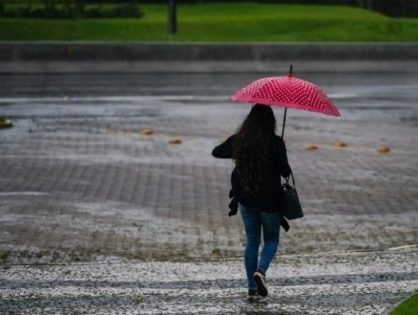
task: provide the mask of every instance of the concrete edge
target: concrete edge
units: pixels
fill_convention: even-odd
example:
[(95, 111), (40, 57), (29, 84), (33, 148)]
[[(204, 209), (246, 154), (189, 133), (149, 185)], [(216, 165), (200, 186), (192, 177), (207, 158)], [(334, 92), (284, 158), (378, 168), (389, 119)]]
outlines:
[(377, 72), (398, 71), (418, 72), (418, 43), (371, 43), (367, 44), (347, 43), (230, 43), (132, 43), (120, 42), (116, 43), (54, 42), (43, 43), (35, 42), (0, 42), (0, 74), (27, 73), (114, 73), (199, 72), (274, 72), (287, 67), (292, 63), (302, 72), (318, 71), (366, 72), (373, 71)]
[(303, 73), (320, 72), (340, 72), (344, 73), (355, 72), (397, 72), (414, 73), (418, 71), (418, 61), (378, 61), (374, 62), (362, 61), (333, 61), (335, 62), (300, 60), (290, 60), (279, 62), (260, 62), (256, 61), (240, 62), (234, 62), (182, 61), (178, 62), (156, 61), (128, 62), (124, 61), (88, 62), (68, 62), (62, 61), (40, 62), (0, 62), (0, 75), (15, 74), (75, 74), (79, 73), (90, 74), (130, 74), (141, 73), (145, 74), (156, 73), (262, 73), (283, 74), (287, 73), (290, 64), (294, 65), (295, 72)]

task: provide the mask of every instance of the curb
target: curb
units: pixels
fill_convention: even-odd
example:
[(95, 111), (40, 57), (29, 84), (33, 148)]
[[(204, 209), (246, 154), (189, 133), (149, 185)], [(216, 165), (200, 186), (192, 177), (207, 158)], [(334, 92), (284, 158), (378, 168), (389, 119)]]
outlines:
[(0, 42), (0, 74), (71, 73), (200, 73), (216, 73), (267, 72), (277, 73), (277, 69), (287, 69), (290, 63), (298, 64), (298, 68), (306, 72), (418, 72), (418, 44), (410, 43), (370, 43), (366, 44), (358, 43), (343, 44), (337, 43), (238, 43), (234, 44), (216, 43), (132, 43), (118, 42), (114, 43), (88, 42)]

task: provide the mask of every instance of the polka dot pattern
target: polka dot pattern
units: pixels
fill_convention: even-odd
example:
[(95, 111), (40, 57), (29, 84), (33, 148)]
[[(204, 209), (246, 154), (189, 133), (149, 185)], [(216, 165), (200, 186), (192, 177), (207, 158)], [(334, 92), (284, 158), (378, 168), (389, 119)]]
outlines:
[(259, 103), (276, 106), (280, 106), (305, 110), (312, 111), (334, 116), (340, 116), (340, 114), (335, 106), (325, 93), (324, 91), (314, 84), (297, 78), (292, 75), (287, 76), (268, 77), (257, 80), (237, 91), (230, 99), (235, 102)]

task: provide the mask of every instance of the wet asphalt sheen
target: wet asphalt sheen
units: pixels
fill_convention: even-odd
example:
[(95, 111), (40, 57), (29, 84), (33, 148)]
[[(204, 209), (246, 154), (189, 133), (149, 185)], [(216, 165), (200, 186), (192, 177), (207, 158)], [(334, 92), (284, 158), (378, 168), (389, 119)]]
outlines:
[[(245, 302), (245, 276), (242, 256), (245, 241), (239, 216), (227, 218), (229, 179), (232, 161), (213, 159), (210, 154), (213, 147), (234, 132), (250, 109), (250, 105), (229, 103), (228, 98), (237, 88), (265, 75), (258, 74), (213, 75), (209, 74), (111, 75), (30, 75), (0, 76), (0, 116), (8, 116), (16, 126), (0, 131), (0, 314), (385, 314), (399, 301), (418, 289), (418, 136), (418, 77), (413, 74), (392, 73), (382, 74), (318, 74), (298, 75), (322, 86), (340, 110), (342, 117), (337, 118), (293, 110), (288, 112), (285, 140), (305, 214), (303, 219), (292, 222), (289, 233), (282, 233), (279, 252), (267, 275), (271, 291), (270, 297), (256, 303)], [(278, 107), (275, 111), (280, 131), (283, 110)]]

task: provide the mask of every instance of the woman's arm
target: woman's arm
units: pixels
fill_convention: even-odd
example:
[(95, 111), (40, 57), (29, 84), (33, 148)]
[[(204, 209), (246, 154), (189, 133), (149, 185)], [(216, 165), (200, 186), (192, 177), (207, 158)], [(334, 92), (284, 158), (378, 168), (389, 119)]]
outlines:
[(233, 156), (233, 149), (234, 135), (231, 135), (226, 141), (219, 145), (214, 148), (212, 152), (212, 155), (217, 158), (232, 158)]

